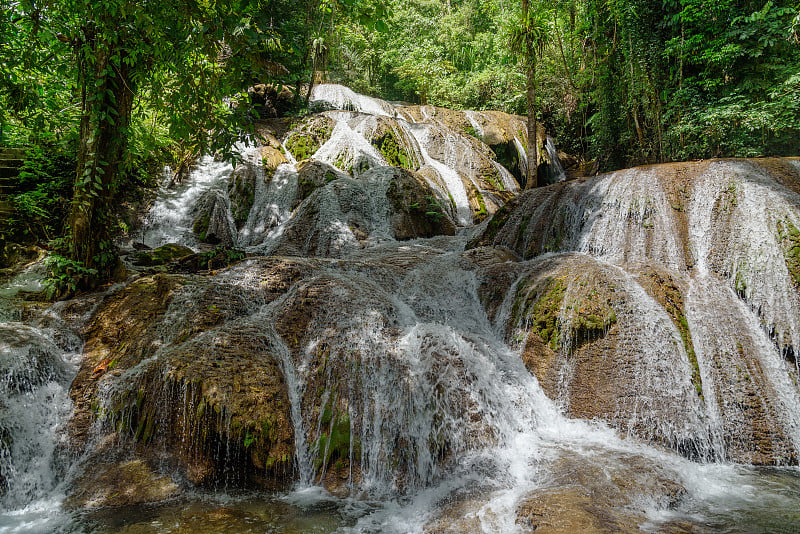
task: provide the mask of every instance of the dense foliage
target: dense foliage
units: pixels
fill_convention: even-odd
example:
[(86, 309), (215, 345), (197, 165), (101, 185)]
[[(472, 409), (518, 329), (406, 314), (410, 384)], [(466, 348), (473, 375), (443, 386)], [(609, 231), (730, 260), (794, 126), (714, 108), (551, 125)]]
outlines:
[(533, 116), (555, 134), (562, 148), (581, 158), (597, 160), (603, 171), (643, 163), (721, 156), (797, 155), (800, 151), (800, 9), (799, 0), (587, 0), (386, 0), (378, 2), (363, 0), (179, 0), (5, 0), (0, 15), (0, 146), (33, 146), (16, 195), (18, 234), (50, 238), (63, 234), (60, 265), (75, 274), (70, 283), (87, 285), (95, 275), (108, 276), (116, 261), (111, 239), (121, 225), (113, 216), (115, 206), (153, 179), (160, 164), (184, 162), (190, 155), (211, 150), (230, 155), (233, 143), (244, 139), (254, 120), (246, 88), (260, 82), (291, 88), (299, 111), (311, 84), (321, 80), (345, 83), (358, 91), (386, 98), (458, 108), (497, 109)]
[[(22, 0), (3, 3), (0, 31), (0, 145), (26, 145), (44, 149), (48, 154), (72, 154), (72, 172), (65, 173), (62, 165), (56, 178), (44, 171), (49, 162), (29, 162), (29, 167), (41, 171), (28, 173), (28, 182), (40, 180), (15, 199), (19, 214), (29, 213), (48, 220), (64, 214), (50, 206), (53, 200), (45, 191), (51, 182), (72, 183), (66, 219), (66, 239), (59, 242), (62, 268), (74, 274), (71, 285), (77, 288), (109, 275), (117, 261), (111, 241), (115, 226), (113, 209), (131, 188), (153, 176), (157, 163), (181, 162), (190, 154), (213, 151), (232, 157), (232, 144), (245, 140), (253, 121), (245, 90), (257, 81), (291, 85), (298, 91), (304, 81), (309, 80), (318, 59), (311, 44), (333, 2), (329, 0), (240, 0), (220, 3), (212, 0), (143, 1), (117, 0)], [(54, 227), (42, 223), (40, 230), (46, 237)]]
[[(536, 68), (538, 117), (556, 134), (561, 145), (573, 154), (599, 159), (603, 169), (613, 169), (642, 163), (722, 156), (797, 155), (800, 151), (800, 94), (800, 3), (796, 0), (756, 1), (728, 0), (606, 0), (538, 2), (530, 1), (530, 12), (545, 22), (544, 48)], [(329, 79), (351, 85), (358, 90), (390, 98), (460, 108), (502, 109), (514, 113), (526, 114), (526, 89), (525, 54), (508, 47), (520, 25), (523, 0), (394, 0), (390, 3), (389, 32), (375, 32), (341, 16), (331, 34), (335, 39), (329, 65)]]

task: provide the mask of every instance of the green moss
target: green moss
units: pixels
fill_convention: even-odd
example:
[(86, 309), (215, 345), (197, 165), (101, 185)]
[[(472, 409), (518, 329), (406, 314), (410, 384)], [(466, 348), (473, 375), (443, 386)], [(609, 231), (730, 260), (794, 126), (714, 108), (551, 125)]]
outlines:
[(237, 229), (241, 229), (247, 220), (250, 211), (254, 203), (255, 193), (254, 187), (252, 183), (243, 180), (237, 177), (234, 186), (233, 195), (231, 195), (233, 216)]
[(295, 132), (288, 137), (285, 143), (286, 148), (288, 149), (297, 161), (301, 161), (310, 157), (320, 148), (320, 144), (310, 135), (304, 132)]
[(467, 125), (465, 128), (465, 132), (466, 134), (475, 138), (479, 140), (483, 141), (483, 136), (481, 136), (477, 130), (471, 125)]
[(475, 214), (477, 221), (481, 221), (488, 215), (488, 211), (486, 207), (484, 198), (480, 190), (476, 190), (476, 196), (479, 206), (479, 210)]
[(552, 350), (558, 350), (560, 341), (558, 319), (566, 288), (561, 280), (548, 277), (544, 282), (530, 292), (526, 281), (521, 281), (518, 285), (517, 293), (512, 310), (512, 317), (524, 317), (529, 324), (531, 331), (538, 335), (545, 344), (549, 345)]
[(796, 287), (800, 289), (800, 230), (789, 221), (778, 222), (777, 228), (782, 244), (783, 253), (788, 271), (793, 280)]
[(505, 224), (513, 212), (512, 202), (509, 202), (495, 212), (491, 219), (489, 221), (485, 231), (467, 244), (467, 249), (473, 248), (491, 243)]
[(684, 315), (678, 312), (677, 317), (677, 324), (692, 370), (692, 375), (691, 380), (699, 397), (703, 398), (703, 394), (702, 381), (700, 373), (699, 365), (696, 354), (694, 350), (691, 335), (687, 321)]
[(413, 165), (412, 159), (400, 144), (396, 136), (393, 132), (390, 131), (381, 137), (372, 140), (372, 144), (379, 150), (389, 165), (404, 168), (411, 170), (416, 170)]
[(655, 272), (651, 272), (645, 275), (653, 280), (663, 293), (659, 298), (660, 302), (670, 316), (679, 331), (691, 368), (692, 375), (691, 380), (699, 397), (703, 398), (703, 387), (698, 360), (693, 345), (691, 334), (687, 320), (684, 314), (684, 307), (683, 298), (679, 288), (675, 286), (673, 282)]
[(333, 121), (323, 116), (314, 116), (307, 120), (299, 129), (294, 131), (289, 135), (284, 143), (285, 147), (294, 156), (297, 161), (301, 161), (310, 157), (329, 139), (333, 129)]
[(425, 212), (425, 216), (434, 223), (438, 224), (444, 216), (444, 213), (442, 207), (436, 198), (432, 196), (426, 196), (425, 198), (426, 202), (424, 208)]
[(318, 470), (338, 460), (349, 460), (352, 440), (354, 458), (360, 458), (360, 445), (358, 441), (351, 438), (351, 422), (348, 414), (336, 414), (327, 404), (320, 419), (323, 431), (313, 445), (311, 450), (316, 451), (315, 468)]
[[(617, 322), (617, 316), (611, 304), (597, 291), (593, 291), (574, 302), (570, 301), (564, 310), (564, 302), (567, 286), (563, 279), (548, 277), (532, 286), (526, 280), (519, 283), (515, 302), (512, 311), (512, 315), (518, 323), (520, 318), (530, 331), (535, 334), (554, 351), (564, 349), (571, 352), (583, 344), (601, 337)], [(563, 314), (568, 314), (571, 320), (562, 324)], [(565, 331), (565, 324), (570, 326)]]
[[(164, 265), (178, 259), (186, 256), (192, 254), (192, 250), (181, 245), (169, 243), (150, 251), (141, 251), (137, 253), (134, 260), (138, 265), (149, 266), (153, 266)], [(206, 222), (206, 230), (207, 232), (208, 222)]]
[(208, 230), (210, 222), (210, 216), (208, 213), (204, 213), (201, 217), (194, 222), (193, 227), (193, 231), (198, 237), (201, 241), (205, 240)]

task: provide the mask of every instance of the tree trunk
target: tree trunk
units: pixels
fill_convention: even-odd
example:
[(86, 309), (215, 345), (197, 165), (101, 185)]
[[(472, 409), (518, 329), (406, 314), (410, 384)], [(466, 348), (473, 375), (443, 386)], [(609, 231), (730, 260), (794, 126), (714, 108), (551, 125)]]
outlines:
[[(99, 46), (98, 41), (91, 44), (92, 57), (79, 57), (82, 91), (82, 112), (80, 124), (80, 141), (76, 177), (69, 221), (69, 257), (84, 270), (75, 274), (79, 287), (91, 287), (97, 279), (106, 278), (114, 266), (115, 255), (110, 240), (110, 207), (118, 177), (122, 170), (134, 95), (130, 68), (109, 45)], [(118, 58), (112, 62), (115, 52)]]
[[(526, 158), (527, 162), (525, 189), (536, 187), (538, 171), (538, 142), (536, 114), (536, 89), (535, 52), (529, 36), (527, 40), (528, 50), (525, 51), (526, 75), (527, 130)], [(530, 23), (529, 18), (529, 0), (521, 0), (522, 19), (527, 28)]]
[(536, 116), (536, 85), (535, 66), (530, 59), (526, 69), (527, 87), (526, 93), (527, 107), (527, 144), (526, 148), (527, 160), (527, 171), (525, 189), (529, 189), (537, 186), (538, 164), (539, 159), (538, 148), (538, 126)]

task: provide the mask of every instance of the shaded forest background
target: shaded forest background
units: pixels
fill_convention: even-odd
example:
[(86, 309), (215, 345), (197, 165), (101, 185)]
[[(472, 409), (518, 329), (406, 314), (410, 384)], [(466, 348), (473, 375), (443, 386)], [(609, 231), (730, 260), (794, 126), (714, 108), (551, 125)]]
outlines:
[(305, 114), (309, 83), (325, 81), (345, 84), (358, 92), (387, 99), (465, 109), (496, 109), (524, 115), (531, 111), (556, 138), (560, 148), (607, 171), (640, 164), (725, 156), (800, 155), (800, 1), (648, 0), (531, 1), (525, 0), (230, 0), (129, 1), (125, 0), (3, 0), (0, 22), (0, 146), (26, 146), (27, 160), (14, 185), (13, 239), (52, 239), (54, 269), (74, 289), (91, 279), (107, 277), (116, 261), (111, 238), (128, 224), (113, 212), (154, 184), (164, 163), (178, 168), (195, 153), (216, 152), (230, 156), (233, 144), (246, 138), (258, 117), (247, 94), (247, 88), (262, 82), (292, 92), (294, 116)]

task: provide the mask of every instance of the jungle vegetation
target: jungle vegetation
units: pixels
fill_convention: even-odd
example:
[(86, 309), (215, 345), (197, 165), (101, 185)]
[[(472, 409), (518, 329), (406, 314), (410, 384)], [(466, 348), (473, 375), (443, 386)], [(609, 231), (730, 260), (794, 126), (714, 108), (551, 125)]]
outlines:
[(296, 113), (303, 114), (309, 83), (326, 81), (346, 84), (356, 91), (387, 99), (465, 109), (495, 109), (526, 115), (546, 126), (564, 150), (584, 160), (596, 160), (603, 171), (640, 164), (723, 156), (799, 155), (800, 143), (800, 0), (769, 0), (552, 0), (287, 0), (2, 0), (0, 19), (0, 146), (25, 146), (29, 153), (14, 194), (16, 239), (51, 239), (53, 265), (71, 292), (108, 277), (117, 262), (112, 237), (126, 226), (114, 209), (154, 184), (163, 164), (178, 165), (193, 153), (215, 152), (232, 158), (231, 146), (253, 128), (254, 115), (246, 89), (259, 82), (292, 89)]

